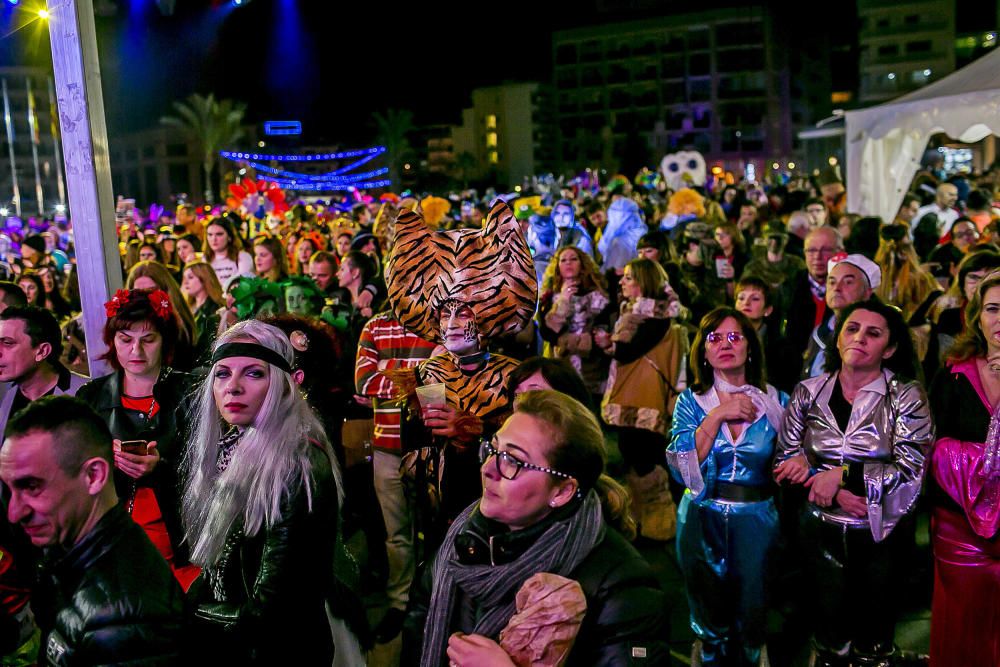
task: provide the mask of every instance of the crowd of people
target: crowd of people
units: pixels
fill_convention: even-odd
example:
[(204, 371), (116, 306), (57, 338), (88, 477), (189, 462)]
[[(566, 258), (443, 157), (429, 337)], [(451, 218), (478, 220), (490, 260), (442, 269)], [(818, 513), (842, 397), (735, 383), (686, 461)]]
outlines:
[(777, 184), (727, 183), (670, 190), (659, 180), (616, 177), (600, 188), (535, 180), (510, 196), (463, 191), (446, 197), (385, 194), (295, 205), (285, 214), (184, 204), (152, 221), (132, 208), (117, 221), (124, 286), (106, 304), (103, 340), (85, 341), (71, 223), (8, 220), (0, 299), (0, 472), (5, 510), (0, 537), (0, 648), (4, 664), (364, 664), (374, 646), (396, 644), (393, 665), (669, 665), (671, 598), (635, 545), (661, 544), (675, 552), (690, 614), (693, 665), (792, 664), (785, 646), (769, 645), (768, 612), (784, 604), (810, 638), (812, 665), (918, 665), (895, 645), (896, 625), (920, 530), (928, 530), (934, 556), (930, 664), (967, 667), (1000, 665), (1000, 318), (1000, 192), (993, 177), (921, 171), (892, 221), (850, 214), (836, 169)]

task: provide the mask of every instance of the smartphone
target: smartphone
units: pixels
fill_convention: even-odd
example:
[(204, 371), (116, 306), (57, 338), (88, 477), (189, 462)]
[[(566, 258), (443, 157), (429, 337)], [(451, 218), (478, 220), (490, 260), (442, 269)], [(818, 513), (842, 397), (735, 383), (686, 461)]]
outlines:
[(715, 265), (717, 276), (723, 279), (726, 268), (729, 264), (727, 259), (723, 257), (717, 257), (715, 260)]
[(121, 449), (123, 452), (135, 455), (147, 455), (147, 448), (148, 440), (128, 440), (126, 441), (122, 441), (121, 445)]

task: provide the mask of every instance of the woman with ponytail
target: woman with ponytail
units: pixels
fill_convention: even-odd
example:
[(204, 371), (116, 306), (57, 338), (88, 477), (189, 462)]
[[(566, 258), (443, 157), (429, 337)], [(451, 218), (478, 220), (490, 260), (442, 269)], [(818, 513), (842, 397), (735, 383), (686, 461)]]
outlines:
[(667, 457), (671, 467), (687, 488), (678, 509), (677, 550), (679, 566), (684, 577), (691, 614), (691, 626), (698, 640), (693, 652), (698, 664), (768, 664), (761, 656), (765, 640), (767, 560), (779, 532), (770, 469), (778, 431), (788, 396), (765, 383), (765, 360), (754, 327), (744, 314), (730, 307), (719, 307), (708, 313), (701, 322), (691, 350), (692, 385), (677, 399)]
[[(483, 497), (460, 514), (449, 530), (435, 559), (411, 594), (410, 609), (404, 630), (404, 664), (438, 667), (445, 665), (504, 665), (523, 664), (514, 628), (532, 624), (524, 603), (541, 578), (556, 578), (564, 585), (548, 597), (560, 596), (560, 610), (570, 606), (568, 590), (579, 590), (576, 602), (586, 604), (571, 647), (561, 665), (627, 664), (640, 652), (651, 665), (669, 663), (666, 604), (655, 577), (638, 552), (626, 541), (636, 530), (628, 509), (627, 491), (603, 473), (607, 455), (601, 430), (593, 414), (579, 402), (559, 391), (530, 391), (517, 397), (513, 414), (491, 440), (483, 441), (480, 452)], [(552, 652), (571, 630), (539, 644)], [(552, 633), (551, 627), (539, 631)]]

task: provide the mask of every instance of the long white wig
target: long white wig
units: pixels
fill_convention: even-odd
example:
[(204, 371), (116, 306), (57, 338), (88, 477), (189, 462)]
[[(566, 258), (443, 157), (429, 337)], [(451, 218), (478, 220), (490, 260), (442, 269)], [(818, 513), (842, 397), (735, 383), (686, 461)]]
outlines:
[[(216, 369), (214, 364), (198, 389), (192, 424), (191, 439), (181, 466), (184, 486), (182, 510), (192, 562), (204, 566), (214, 565), (222, 554), (227, 535), (235, 526), (252, 536), (263, 528), (273, 526), (281, 517), (282, 504), (302, 485), (311, 512), (313, 487), (309, 451), (318, 441), (330, 460), (338, 499), (342, 499), (342, 485), (339, 467), (321, 423), (297, 388), (290, 374), (269, 364), (269, 385), (261, 407), (252, 424), (246, 428), (226, 470), (220, 474), (217, 469), (219, 442), (225, 427), (214, 398), (213, 385)], [(248, 320), (236, 324), (218, 337), (215, 347), (232, 342), (255, 342), (276, 352), (292, 364), (293, 350), (287, 337), (280, 329), (256, 320)]]

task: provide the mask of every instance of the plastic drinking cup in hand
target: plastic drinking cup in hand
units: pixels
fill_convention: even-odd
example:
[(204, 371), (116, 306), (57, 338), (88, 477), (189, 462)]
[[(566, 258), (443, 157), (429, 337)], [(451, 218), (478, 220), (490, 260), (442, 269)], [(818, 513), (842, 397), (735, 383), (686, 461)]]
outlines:
[(438, 407), (446, 405), (446, 392), (444, 383), (434, 383), (416, 387), (416, 392), (419, 403), (422, 409), (426, 409), (430, 407)]

